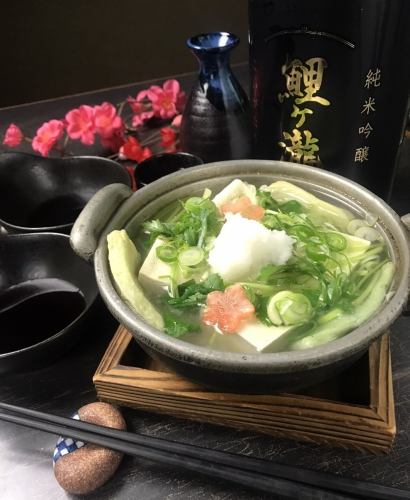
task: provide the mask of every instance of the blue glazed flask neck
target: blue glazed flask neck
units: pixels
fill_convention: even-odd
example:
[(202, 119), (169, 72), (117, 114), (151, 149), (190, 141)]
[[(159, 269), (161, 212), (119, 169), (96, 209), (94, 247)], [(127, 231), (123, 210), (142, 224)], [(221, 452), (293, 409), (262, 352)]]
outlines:
[(210, 102), (219, 109), (227, 110), (231, 108), (245, 108), (247, 105), (247, 99), (246, 95), (232, 73), (229, 62), (231, 50), (239, 44), (239, 38), (232, 34), (221, 32), (200, 35), (190, 38), (187, 42), (188, 47), (192, 50), (199, 63), (199, 73), (198, 82), (203, 93)]
[(230, 52), (213, 53), (209, 53), (197, 51), (193, 51), (199, 62), (199, 77), (202, 83), (203, 82), (217, 78), (229, 78), (231, 71), (229, 63)]

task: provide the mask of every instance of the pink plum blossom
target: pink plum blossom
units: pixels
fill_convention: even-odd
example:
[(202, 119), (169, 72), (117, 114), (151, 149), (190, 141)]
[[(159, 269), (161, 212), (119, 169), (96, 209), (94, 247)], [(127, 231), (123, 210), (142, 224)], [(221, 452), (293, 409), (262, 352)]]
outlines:
[(155, 115), (151, 109), (151, 103), (147, 97), (147, 91), (143, 90), (138, 93), (135, 99), (131, 97), (127, 97), (127, 101), (131, 108), (134, 114), (132, 118), (132, 126), (136, 128)]
[(141, 91), (137, 94), (136, 98), (134, 98), (130, 96), (127, 98), (127, 102), (131, 108), (134, 114), (135, 113), (141, 113), (145, 108), (146, 103), (144, 103), (144, 100), (147, 101), (147, 91), (143, 90), (145, 91)]
[(127, 140), (121, 147), (119, 151), (119, 155), (121, 159), (126, 159), (133, 160), (137, 162), (140, 162), (152, 155), (152, 151), (148, 147), (144, 147), (140, 144), (136, 138), (132, 136), (128, 136)]
[(132, 125), (133, 127), (137, 127), (141, 125), (146, 121), (153, 117), (155, 112), (151, 111), (144, 111), (144, 112), (137, 114), (134, 115), (132, 119)]
[(177, 135), (173, 127), (162, 127), (160, 131), (161, 135), (161, 144), (164, 148), (168, 149), (169, 148), (174, 148), (177, 137)]
[(147, 96), (151, 101), (154, 115), (166, 119), (173, 118), (178, 112), (178, 108), (184, 100), (185, 93), (180, 90), (180, 83), (176, 80), (166, 80), (162, 87), (155, 85), (150, 87), (147, 92)]
[(20, 128), (14, 124), (12, 122), (7, 129), (5, 135), (3, 142), (3, 144), (8, 146), (11, 147), (15, 147), (19, 145), (23, 139), (23, 134)]
[(47, 156), (49, 152), (60, 138), (62, 137), (64, 131), (65, 125), (62, 120), (51, 120), (46, 122), (37, 130), (36, 135), (33, 139), (32, 144), (32, 148), (43, 156)]
[(94, 107), (94, 120), (96, 132), (103, 138), (109, 138), (114, 135), (118, 131), (124, 127), (123, 120), (117, 113), (115, 106), (108, 102), (104, 102), (103, 104)]
[(94, 110), (91, 106), (83, 105), (78, 108), (70, 111), (66, 114), (65, 119), (67, 123), (67, 134), (72, 139), (80, 139), (81, 142), (86, 145), (92, 145), (94, 142), (95, 127), (94, 118)]
[(101, 143), (104, 147), (109, 149), (114, 152), (118, 152), (118, 151), (125, 141), (124, 134), (125, 128), (123, 125), (121, 128), (115, 129), (111, 136), (103, 137), (101, 137)]
[(136, 99), (130, 96), (127, 98), (127, 102), (133, 112), (134, 113), (138, 113), (142, 112), (144, 108), (144, 104)]

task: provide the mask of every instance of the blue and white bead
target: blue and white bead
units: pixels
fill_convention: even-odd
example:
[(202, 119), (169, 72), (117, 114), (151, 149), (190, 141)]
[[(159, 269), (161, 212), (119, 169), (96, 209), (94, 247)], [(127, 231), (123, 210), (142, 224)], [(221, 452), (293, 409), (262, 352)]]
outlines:
[[(77, 450), (78, 449), (84, 447), (85, 443), (79, 440), (75, 440), (71, 438), (59, 437), (53, 455), (53, 467), (57, 461), (62, 457)], [(80, 417), (78, 413), (75, 413), (72, 417), (73, 419), (80, 420)]]

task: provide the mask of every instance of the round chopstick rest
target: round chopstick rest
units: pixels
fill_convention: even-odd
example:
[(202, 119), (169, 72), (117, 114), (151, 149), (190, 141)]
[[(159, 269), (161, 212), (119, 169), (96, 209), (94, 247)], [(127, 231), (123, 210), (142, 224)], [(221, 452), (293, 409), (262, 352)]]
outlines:
[[(80, 441), (69, 438), (60, 437), (55, 448), (53, 458), (55, 478), (62, 488), (71, 494), (84, 494), (92, 492), (105, 483), (116, 471), (121, 461), (123, 454), (97, 445), (84, 443)], [(126, 424), (120, 412), (110, 404), (97, 402), (83, 406), (72, 418), (99, 425), (122, 430), (126, 430)]]

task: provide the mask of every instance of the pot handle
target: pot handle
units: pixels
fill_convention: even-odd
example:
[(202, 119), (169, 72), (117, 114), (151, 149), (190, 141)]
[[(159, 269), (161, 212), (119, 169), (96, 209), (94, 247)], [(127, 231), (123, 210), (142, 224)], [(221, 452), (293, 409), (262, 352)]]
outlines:
[(410, 230), (410, 213), (408, 213), (401, 217), (401, 220), (404, 225), (409, 232)]
[(123, 202), (133, 194), (132, 190), (124, 184), (116, 183), (105, 186), (99, 190), (88, 202), (79, 215), (74, 224), (70, 234), (70, 245), (76, 253), (86, 261), (91, 261), (97, 248), (99, 239), (108, 222)]
[[(401, 220), (408, 232), (410, 232), (410, 213), (408, 213), (401, 217)], [(406, 316), (409, 316), (410, 314), (410, 300), (408, 300), (407, 305), (404, 310), (402, 314)]]

